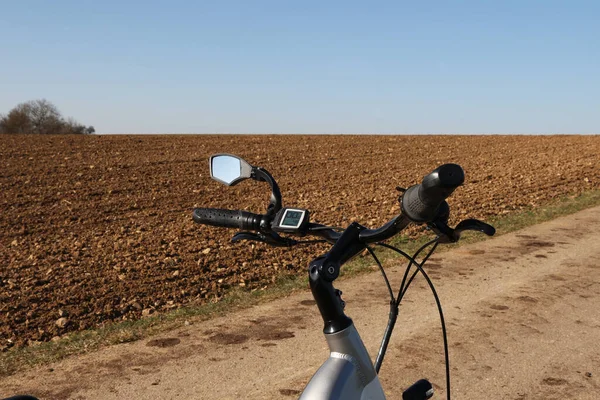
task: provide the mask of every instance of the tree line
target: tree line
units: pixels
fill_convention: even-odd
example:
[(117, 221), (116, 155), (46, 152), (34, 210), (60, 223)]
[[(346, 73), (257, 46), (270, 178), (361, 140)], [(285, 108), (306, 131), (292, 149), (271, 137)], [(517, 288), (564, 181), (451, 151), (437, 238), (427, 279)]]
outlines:
[(19, 104), (11, 110), (5, 115), (0, 114), (0, 134), (91, 134), (95, 133), (94, 127), (82, 125), (72, 118), (64, 118), (61, 114), (56, 106), (47, 100), (42, 99), (38, 100), (34, 100)]

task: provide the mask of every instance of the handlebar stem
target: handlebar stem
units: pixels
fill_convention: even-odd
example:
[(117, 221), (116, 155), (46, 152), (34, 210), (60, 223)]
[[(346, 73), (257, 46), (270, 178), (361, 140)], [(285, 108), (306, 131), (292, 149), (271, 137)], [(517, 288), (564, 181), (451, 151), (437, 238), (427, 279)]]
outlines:
[[(352, 222), (341, 235), (329, 252), (325, 255), (326, 264), (335, 264), (340, 266), (364, 250), (367, 246), (360, 239), (360, 233), (366, 229), (365, 227), (355, 222)], [(335, 277), (333, 279), (337, 278), (337, 273)]]
[(313, 260), (309, 266), (309, 279), (311, 290), (315, 299), (324, 322), (324, 333), (331, 333), (339, 332), (352, 324), (352, 320), (344, 314), (344, 304), (341, 298), (341, 292), (337, 290), (333, 287), (333, 282), (339, 275), (340, 269), (343, 264), (365, 249), (366, 245), (360, 241), (360, 232), (367, 229), (354, 221), (342, 234), (328, 253)]
[(341, 292), (333, 287), (333, 282), (322, 273), (328, 268), (323, 265), (327, 265), (326, 256), (322, 256), (313, 260), (309, 266), (309, 282), (312, 293), (324, 322), (323, 332), (327, 334), (335, 333), (343, 330), (347, 328), (352, 324), (352, 320), (344, 314), (344, 303), (341, 298)]

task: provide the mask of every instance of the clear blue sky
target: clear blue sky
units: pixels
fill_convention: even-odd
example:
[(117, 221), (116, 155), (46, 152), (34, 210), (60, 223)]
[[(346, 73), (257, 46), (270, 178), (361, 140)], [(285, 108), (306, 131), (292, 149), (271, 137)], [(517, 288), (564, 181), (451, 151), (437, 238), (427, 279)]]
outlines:
[(71, 116), (102, 133), (575, 133), (600, 133), (600, 1), (495, 1), (271, 1), (155, 1), (19, 0), (0, 3), (0, 113), (5, 113), (18, 103), (43, 97), (55, 103), (65, 116)]

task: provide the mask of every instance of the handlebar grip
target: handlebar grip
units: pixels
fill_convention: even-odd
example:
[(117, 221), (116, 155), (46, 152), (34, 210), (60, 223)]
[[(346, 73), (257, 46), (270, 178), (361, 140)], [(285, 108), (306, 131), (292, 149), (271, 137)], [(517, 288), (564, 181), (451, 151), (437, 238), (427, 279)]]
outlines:
[(193, 212), (193, 218), (194, 222), (201, 224), (221, 227), (236, 228), (243, 230), (252, 230), (257, 231), (260, 229), (261, 215), (239, 210), (218, 209), (212, 208), (196, 208)]
[(421, 184), (412, 186), (406, 190), (402, 197), (402, 212), (410, 219), (415, 222), (430, 222), (435, 218), (438, 208), (447, 197), (459, 186), (463, 184), (465, 176), (462, 167), (456, 164), (444, 164), (425, 176)]

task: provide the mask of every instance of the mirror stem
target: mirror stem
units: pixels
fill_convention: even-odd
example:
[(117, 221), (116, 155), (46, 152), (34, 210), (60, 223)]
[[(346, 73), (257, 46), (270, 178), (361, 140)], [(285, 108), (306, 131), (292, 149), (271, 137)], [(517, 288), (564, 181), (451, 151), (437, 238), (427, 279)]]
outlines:
[(278, 185), (272, 175), (266, 170), (262, 168), (258, 167), (252, 167), (252, 173), (251, 178), (258, 181), (265, 181), (270, 185), (272, 193), (271, 194), (270, 203), (267, 209), (267, 215), (273, 215), (282, 208), (281, 192)]

